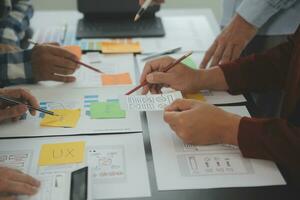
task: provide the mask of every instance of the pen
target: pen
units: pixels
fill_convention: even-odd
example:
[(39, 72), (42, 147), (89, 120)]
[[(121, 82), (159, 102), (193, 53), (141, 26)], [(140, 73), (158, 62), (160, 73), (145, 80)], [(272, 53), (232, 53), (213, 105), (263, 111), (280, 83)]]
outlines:
[(142, 61), (144, 61), (154, 58), (164, 55), (171, 54), (175, 53), (181, 50), (181, 47), (177, 47), (179, 48), (176, 48), (160, 52), (161, 53), (156, 53), (149, 56), (143, 58)]
[(66, 23), (65, 22), (64, 29), (64, 30), (61, 41), (63, 44), (65, 42), (68, 28), (68, 24)]
[[(87, 68), (99, 73), (104, 73), (102, 71), (87, 64), (80, 61), (75, 60), (71, 59), (70, 60), (72, 61)], [(33, 41), (34, 40), (29, 39), (28, 42), (34, 45), (40, 45), (38, 43)]]
[(141, 16), (142, 16), (149, 6), (151, 4), (152, 0), (146, 0), (139, 10), (135, 16), (134, 21), (134, 22), (138, 21)]
[[(180, 59), (175, 60), (164, 68), (162, 71), (162, 72), (166, 72), (168, 71), (179, 63), (186, 58), (190, 56), (193, 52), (188, 52), (188, 53), (179, 58)], [(134, 88), (125, 94), (125, 95), (129, 95), (136, 91), (142, 87), (148, 84), (146, 80), (144, 81), (139, 85)]]
[(27, 106), (30, 109), (40, 111), (40, 112), (54, 116), (61, 116), (59, 115), (54, 113), (54, 112), (46, 110), (41, 108), (37, 108), (32, 106), (29, 104), (18, 101), (4, 96), (0, 96), (0, 100), (2, 100), (8, 103), (16, 104), (21, 105), (22, 105), (22, 104)]

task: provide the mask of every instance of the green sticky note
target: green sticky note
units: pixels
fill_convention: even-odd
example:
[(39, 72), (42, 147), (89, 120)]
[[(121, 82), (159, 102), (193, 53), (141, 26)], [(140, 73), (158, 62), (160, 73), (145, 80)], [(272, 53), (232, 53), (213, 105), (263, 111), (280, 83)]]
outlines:
[(181, 62), (183, 64), (184, 64), (193, 69), (197, 69), (198, 68), (197, 65), (193, 59), (189, 56), (190, 57), (188, 57)]
[(120, 106), (119, 102), (113, 101), (115, 102), (95, 102), (90, 105), (90, 115), (92, 119), (110, 119), (125, 118), (126, 116), (126, 112), (120, 108)]

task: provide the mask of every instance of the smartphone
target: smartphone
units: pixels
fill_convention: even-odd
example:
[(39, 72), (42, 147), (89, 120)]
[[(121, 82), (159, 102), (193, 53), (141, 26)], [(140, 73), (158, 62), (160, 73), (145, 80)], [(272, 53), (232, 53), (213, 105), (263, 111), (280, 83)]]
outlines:
[(71, 183), (70, 196), (70, 200), (87, 200), (88, 196), (88, 167), (84, 167), (71, 173)]

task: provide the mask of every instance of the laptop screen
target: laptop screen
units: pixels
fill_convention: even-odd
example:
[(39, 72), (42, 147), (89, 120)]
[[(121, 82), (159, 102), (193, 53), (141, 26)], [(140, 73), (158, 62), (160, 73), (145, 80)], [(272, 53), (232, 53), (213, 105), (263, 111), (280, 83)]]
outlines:
[[(132, 15), (136, 13), (140, 7), (138, 1), (139, 0), (77, 0), (78, 10), (84, 14), (91, 15), (108, 15), (112, 16), (112, 14), (119, 15)], [(151, 6), (151, 8), (149, 8), (145, 14), (146, 15), (154, 15), (155, 12), (159, 10), (159, 6)]]

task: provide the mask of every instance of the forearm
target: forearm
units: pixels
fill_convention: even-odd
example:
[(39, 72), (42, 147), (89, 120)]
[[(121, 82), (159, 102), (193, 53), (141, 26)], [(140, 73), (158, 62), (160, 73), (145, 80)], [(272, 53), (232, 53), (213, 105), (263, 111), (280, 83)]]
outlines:
[(229, 87), (226, 81), (223, 71), (218, 67), (214, 67), (207, 69), (203, 70), (199, 70), (199, 76), (198, 74), (199, 79), (198, 84), (200, 88), (200, 89), (219, 90), (228, 90), (229, 88)]

